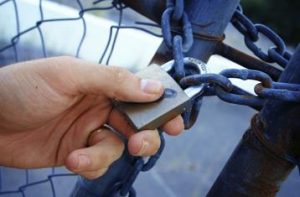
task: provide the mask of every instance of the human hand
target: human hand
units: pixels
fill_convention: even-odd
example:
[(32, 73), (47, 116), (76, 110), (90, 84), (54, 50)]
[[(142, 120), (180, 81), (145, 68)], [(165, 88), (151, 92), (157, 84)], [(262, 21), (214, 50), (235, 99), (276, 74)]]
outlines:
[[(139, 156), (148, 156), (153, 154), (158, 150), (160, 143), (158, 132), (154, 130), (141, 131), (137, 133), (129, 125), (118, 111), (113, 108), (111, 99), (136, 102), (147, 102), (156, 100), (163, 94), (163, 88), (161, 83), (140, 79), (124, 69), (99, 65), (68, 57), (58, 57), (20, 63), (6, 67), (0, 69), (0, 165), (22, 168), (36, 168), (65, 165), (70, 170), (91, 179), (99, 177), (106, 171), (110, 164), (121, 156), (124, 146), (122, 142), (117, 135), (101, 125), (108, 124), (122, 134), (128, 137), (128, 149), (131, 154)], [(164, 125), (163, 129), (170, 135), (178, 135), (183, 129), (183, 119), (179, 116)]]

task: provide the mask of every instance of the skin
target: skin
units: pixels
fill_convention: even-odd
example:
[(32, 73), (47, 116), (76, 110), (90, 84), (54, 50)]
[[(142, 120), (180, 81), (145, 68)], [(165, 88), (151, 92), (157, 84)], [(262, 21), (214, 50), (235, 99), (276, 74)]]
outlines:
[[(82, 60), (69, 57), (57, 57), (25, 62), (0, 68), (0, 165), (21, 168), (37, 168), (64, 165), (70, 170), (89, 179), (93, 179), (103, 175), (110, 165), (121, 156), (124, 149), (124, 144), (116, 134), (102, 125), (107, 124), (128, 138), (128, 147), (130, 154), (138, 156), (149, 156), (155, 154), (161, 144), (157, 130), (149, 130), (136, 132), (112, 105), (112, 99), (134, 102), (149, 102), (157, 99), (163, 94), (163, 88), (161, 82), (140, 79), (123, 68), (93, 64)], [(162, 126), (169, 135), (179, 135), (183, 130), (183, 119), (179, 116)]]

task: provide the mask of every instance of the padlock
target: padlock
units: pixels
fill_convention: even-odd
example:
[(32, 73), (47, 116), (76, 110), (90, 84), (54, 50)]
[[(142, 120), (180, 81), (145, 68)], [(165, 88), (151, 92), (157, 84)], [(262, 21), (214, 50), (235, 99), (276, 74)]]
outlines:
[[(161, 66), (155, 65), (151, 65), (135, 74), (141, 78), (148, 79), (160, 80), (163, 84), (165, 91), (162, 97), (154, 102), (146, 103), (133, 103), (116, 101), (114, 102), (115, 106), (127, 119), (132, 126), (139, 131), (142, 130), (152, 130), (158, 128), (168, 121), (172, 119), (185, 111), (190, 103), (188, 102), (196, 95), (201, 94), (204, 89), (204, 84), (199, 85), (190, 87), (184, 90), (180, 87), (176, 81), (167, 73), (171, 71), (174, 61), (172, 60)], [(193, 58), (187, 57), (183, 59), (185, 65), (189, 64), (198, 67), (201, 74), (207, 73), (206, 64), (199, 60)]]

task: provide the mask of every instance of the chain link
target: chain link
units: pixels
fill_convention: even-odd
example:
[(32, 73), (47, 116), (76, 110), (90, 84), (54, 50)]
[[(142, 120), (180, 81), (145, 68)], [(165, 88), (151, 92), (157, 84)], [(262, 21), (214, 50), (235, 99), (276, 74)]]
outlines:
[[(168, 7), (163, 13), (161, 22), (162, 28), (162, 32), (165, 44), (170, 48), (172, 49), (174, 46), (173, 39), (177, 36), (181, 37), (183, 39), (182, 48), (182, 52), (187, 52), (191, 47), (193, 43), (193, 38), (192, 27), (188, 17), (186, 13), (184, 12), (183, 11), (182, 17), (178, 20), (175, 21), (173, 17), (174, 14), (176, 9), (173, 7)], [(171, 25), (172, 22), (181, 24), (182, 27), (183, 37), (180, 35), (172, 36)]]
[[(232, 18), (231, 22), (233, 25), (240, 33), (244, 35), (245, 43), (248, 48), (258, 57), (262, 60), (271, 63), (276, 63), (283, 67), (286, 66), (291, 57), (291, 53), (287, 51), (286, 46), (282, 38), (268, 27), (264, 25), (260, 24), (255, 24), (247, 17), (243, 13), (242, 7), (240, 5), (235, 12)], [(256, 45), (256, 42), (259, 41), (259, 34), (261, 34), (268, 38), (275, 46), (270, 47), (266, 53), (260, 47)]]
[[(243, 105), (247, 105), (259, 110), (264, 104), (266, 99), (273, 99), (291, 102), (300, 102), (300, 86), (297, 84), (290, 84), (273, 82), (270, 76), (263, 72), (255, 70), (235, 69), (227, 69), (218, 74), (195, 74), (181, 78), (180, 84), (184, 87), (199, 85), (202, 83), (206, 84), (205, 96), (217, 95), (221, 99), (227, 102)], [(276, 63), (284, 67), (286, 66), (292, 55), (287, 50), (284, 41), (274, 32), (267, 26), (260, 24), (253, 24), (251, 20), (244, 15), (241, 5), (239, 6), (233, 16), (231, 21), (234, 26), (245, 38), (245, 44), (255, 55), (264, 61), (271, 63)], [(243, 90), (232, 84), (229, 78), (233, 78), (245, 80), (252, 79), (261, 82), (255, 86), (254, 91), (256, 95), (251, 94)], [(262, 50), (256, 43), (260, 38), (260, 34), (268, 38), (274, 45), (268, 49), (267, 53)]]
[[(167, 6), (166, 10), (162, 13), (162, 19), (161, 23), (163, 36), (166, 46), (172, 50), (174, 59), (173, 74), (172, 76), (178, 81), (186, 76), (186, 71), (184, 63), (184, 53), (188, 51), (191, 47), (193, 43), (193, 36), (191, 24), (189, 20), (187, 15), (184, 10), (184, 0), (167, 0)], [(129, 195), (129, 197), (136, 197), (136, 192), (132, 186), (138, 175), (142, 171), (147, 171), (151, 169), (156, 163), (160, 156), (163, 150), (165, 145), (165, 141), (161, 130), (160, 133), (161, 145), (158, 151), (155, 155), (150, 157), (146, 163), (142, 157), (135, 157), (133, 167), (131, 172), (127, 173), (126, 178), (122, 182), (118, 182), (114, 185), (113, 190), (109, 193), (115, 194), (119, 194), (120, 196), (124, 196)], [(195, 99), (192, 103), (192, 107), (189, 108), (183, 117), (187, 126), (191, 126), (190, 116), (197, 117), (198, 112), (200, 108), (199, 101)], [(171, 24), (176, 23), (181, 24), (182, 28), (183, 36), (179, 35), (173, 36), (171, 30)]]
[(111, 190), (109, 190), (107, 194), (104, 195), (106, 196), (114, 196), (117, 194), (121, 195), (119, 196), (124, 196), (135, 197), (136, 195), (135, 189), (133, 188), (133, 184), (135, 181), (140, 172), (144, 172), (148, 171), (153, 168), (156, 163), (160, 157), (164, 149), (165, 145), (165, 140), (163, 135), (163, 131), (159, 129), (159, 134), (161, 142), (161, 143), (160, 147), (156, 154), (150, 157), (149, 158), (146, 163), (143, 158), (144, 157), (134, 157), (133, 165), (132, 170), (127, 173), (125, 178), (124, 179), (120, 181), (115, 183)]
[[(173, 70), (171, 76), (178, 82), (183, 78), (190, 75), (199, 73), (199, 70), (195, 73), (195, 69), (189, 68), (189, 65), (185, 65), (183, 60), (184, 58), (184, 54), (191, 49), (193, 42), (193, 35), (192, 26), (189, 20), (188, 16), (184, 10), (184, 0), (167, 0), (167, 9), (163, 12), (161, 21), (162, 31), (164, 42), (169, 49), (173, 52), (174, 63)], [(202, 103), (202, 96), (200, 95), (195, 97), (190, 101), (190, 105), (182, 115), (184, 120), (185, 129), (190, 129), (196, 120)], [(176, 36), (176, 33), (172, 32), (171, 24), (176, 24), (176, 27), (180, 27), (182, 29), (176, 29), (176, 32), (182, 32), (182, 34), (178, 33)]]
[[(238, 69), (228, 69), (223, 71), (219, 74), (201, 74), (199, 69), (195, 68), (188, 64), (184, 64), (184, 53), (190, 49), (193, 43), (193, 36), (192, 27), (187, 15), (184, 10), (184, 0), (167, 0), (167, 8), (163, 13), (161, 23), (163, 36), (165, 45), (173, 52), (174, 64), (169, 74), (184, 88), (191, 86), (196, 86), (201, 84), (205, 84), (205, 93), (194, 97), (190, 102), (190, 105), (183, 114), (185, 128), (191, 128), (198, 116), (202, 101), (203, 96), (217, 96), (226, 102), (243, 105), (250, 106), (258, 110), (262, 108), (267, 98), (291, 102), (300, 102), (300, 85), (274, 82), (269, 75), (261, 71), (256, 70)], [(232, 24), (245, 36), (245, 43), (252, 52), (261, 59), (267, 62), (272, 63), (276, 62), (284, 68), (292, 55), (286, 50), (286, 46), (283, 40), (269, 28), (260, 24), (253, 24), (250, 19), (243, 14), (241, 7), (238, 7), (232, 19)], [(148, 171), (153, 167), (160, 156), (164, 148), (164, 139), (160, 131), (160, 135), (162, 143), (160, 148), (156, 155), (150, 157), (147, 163), (140, 157), (136, 157), (132, 172), (129, 172), (126, 178), (120, 182), (115, 184), (114, 193), (118, 193), (122, 196), (126, 196), (128, 193), (130, 197), (135, 197), (135, 192), (132, 185), (141, 171)], [(249, 93), (233, 84), (230, 80), (231, 78), (246, 80), (252, 79), (260, 82), (255, 86), (254, 91), (256, 95)], [(274, 45), (268, 49), (267, 53), (263, 52), (256, 43), (259, 39), (259, 33), (268, 38)], [(173, 23), (182, 28), (179, 32), (184, 32), (181, 34), (177, 34), (172, 33), (172, 27)]]
[[(300, 103), (300, 84), (294, 84), (275, 82), (271, 80), (270, 76), (263, 72), (255, 70), (245, 69), (227, 69), (218, 74), (205, 74), (193, 75), (183, 78), (180, 82), (183, 87), (199, 85), (206, 82), (208, 90), (206, 96), (217, 95), (221, 99), (227, 102), (254, 107), (262, 107), (266, 99), (274, 99), (282, 101), (295, 102)], [(244, 91), (232, 84), (233, 83), (228, 79), (231, 78), (246, 80), (251, 79), (256, 80), (260, 82), (255, 86), (254, 91), (257, 95), (257, 96), (251, 94)]]

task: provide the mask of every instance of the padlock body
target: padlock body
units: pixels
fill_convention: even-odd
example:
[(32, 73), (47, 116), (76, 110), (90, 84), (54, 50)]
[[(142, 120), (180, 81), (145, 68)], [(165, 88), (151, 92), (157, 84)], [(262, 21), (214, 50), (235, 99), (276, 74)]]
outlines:
[(132, 103), (115, 101), (116, 108), (124, 115), (135, 129), (140, 130), (151, 130), (155, 129), (159, 127), (163, 124), (185, 111), (187, 104), (188, 106), (189, 98), (183, 90), (171, 76), (157, 65), (152, 65), (135, 74), (144, 79), (151, 79), (158, 80), (162, 82), (165, 89), (165, 94), (161, 98), (156, 101), (148, 103)]

